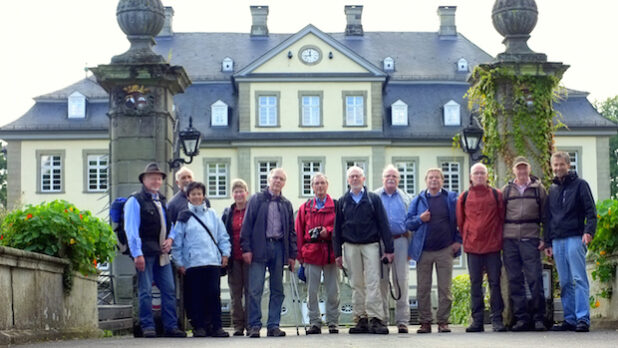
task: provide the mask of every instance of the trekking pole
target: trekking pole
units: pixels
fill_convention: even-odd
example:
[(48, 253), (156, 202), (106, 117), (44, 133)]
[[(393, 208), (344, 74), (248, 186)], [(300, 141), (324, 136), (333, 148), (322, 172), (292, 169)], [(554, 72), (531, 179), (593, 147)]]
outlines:
[(290, 287), (290, 291), (292, 299), (292, 308), (291, 308), (294, 312), (297, 336), (299, 336), (299, 329), (298, 314), (295, 308), (294, 304), (296, 300), (295, 296), (294, 285), (294, 272), (288, 268), (290, 272), (291, 276), (289, 285)]
[[(297, 300), (298, 305), (297, 308), (299, 313), (301, 313), (300, 318), (303, 324), (305, 334), (307, 334), (307, 327), (303, 319), (302, 314), (302, 301), (301, 301), (298, 289), (298, 283), (296, 275), (294, 272), (291, 272), (292, 275), (291, 282), (295, 296)], [(297, 334), (298, 332), (298, 326), (297, 328)]]

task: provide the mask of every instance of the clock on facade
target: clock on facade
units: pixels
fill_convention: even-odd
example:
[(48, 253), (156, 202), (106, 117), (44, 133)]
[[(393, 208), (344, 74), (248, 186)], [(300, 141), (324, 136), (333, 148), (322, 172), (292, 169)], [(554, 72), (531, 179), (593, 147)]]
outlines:
[(314, 47), (305, 47), (307, 48), (302, 48), (299, 55), (302, 62), (306, 63), (307, 64), (315, 64), (320, 61), (321, 57), (321, 53), (319, 49)]

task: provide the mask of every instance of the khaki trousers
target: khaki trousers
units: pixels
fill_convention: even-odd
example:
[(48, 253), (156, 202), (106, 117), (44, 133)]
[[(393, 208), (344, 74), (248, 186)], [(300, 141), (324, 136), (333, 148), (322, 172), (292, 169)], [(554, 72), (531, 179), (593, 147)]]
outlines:
[(408, 282), (409, 264), (407, 259), (409, 240), (406, 236), (394, 240), (394, 258), (392, 264), (382, 266), (383, 270), (383, 277), (381, 280), (381, 289), (385, 318), (388, 322), (391, 293), (389, 285), (389, 278), (393, 286), (392, 292), (395, 297), (399, 296), (399, 300), (396, 300), (395, 313), (396, 324), (401, 324), (408, 325), (410, 317), (410, 310), (408, 294)]
[(420, 259), (417, 263), (417, 296), (419, 312), (419, 319), (421, 323), (432, 323), (432, 317), (431, 294), (433, 266), (435, 264), (437, 276), (438, 290), (438, 309), (436, 317), (438, 323), (448, 323), (453, 298), (452, 297), (451, 288), (453, 265), (453, 255), (451, 245), (445, 248), (437, 251), (423, 251)]
[(356, 244), (344, 243), (343, 247), (345, 266), (348, 270), (352, 291), (353, 312), (355, 321), (361, 318), (377, 318), (383, 321), (385, 317), (382, 304), (382, 297), (380, 289), (380, 268), (381, 262), (379, 258), (379, 242), (367, 244)]
[(321, 280), (322, 271), (324, 275), (323, 289), (326, 294), (326, 322), (328, 326), (334, 325), (338, 325), (339, 309), (339, 298), (338, 275), (338, 271), (335, 264), (329, 264), (322, 266), (305, 263), (305, 274), (307, 281), (307, 301), (310, 324), (321, 328), (322, 323), (319, 306), (318, 296)]

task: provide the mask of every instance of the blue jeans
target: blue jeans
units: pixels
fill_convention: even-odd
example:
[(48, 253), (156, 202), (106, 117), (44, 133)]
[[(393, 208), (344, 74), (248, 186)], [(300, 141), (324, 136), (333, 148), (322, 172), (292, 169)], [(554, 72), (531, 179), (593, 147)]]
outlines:
[(249, 328), (261, 328), (262, 324), (261, 302), (265, 281), (265, 273), (267, 267), (271, 278), (269, 284), (270, 291), (269, 310), (267, 324), (268, 329), (279, 327), (282, 306), (284, 298), (283, 283), (283, 260), (284, 247), (282, 241), (269, 241), (266, 246), (267, 248), (267, 258), (266, 262), (259, 262), (253, 261), (249, 267), (249, 281), (248, 312), (248, 324)]
[(589, 285), (586, 270), (585, 256), (588, 248), (583, 244), (581, 236), (573, 236), (565, 238), (555, 239), (551, 242), (556, 266), (558, 273), (561, 290), (561, 300), (564, 312), (564, 321), (571, 325), (575, 325), (579, 322), (584, 322), (590, 326), (589, 291)]
[(145, 270), (142, 272), (137, 271), (138, 281), (139, 313), (140, 323), (142, 329), (155, 329), (152, 311), (152, 288), (153, 280), (160, 291), (161, 295), (161, 306), (163, 326), (165, 331), (170, 331), (177, 327), (176, 303), (175, 288), (171, 263), (164, 266), (160, 266), (158, 256), (145, 256)]

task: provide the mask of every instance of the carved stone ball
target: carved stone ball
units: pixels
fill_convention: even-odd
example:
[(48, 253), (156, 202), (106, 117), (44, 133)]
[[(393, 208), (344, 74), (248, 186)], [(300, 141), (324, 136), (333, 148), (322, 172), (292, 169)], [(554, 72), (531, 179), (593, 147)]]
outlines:
[(536, 25), (538, 17), (538, 12), (536, 4), (534, 0), (496, 0), (492, 12), (492, 18), (495, 29), (504, 37), (511, 36), (529, 35)]
[(128, 36), (149, 36), (154, 37), (160, 32), (164, 24), (165, 18), (165, 13), (164, 8), (160, 0), (120, 0), (117, 7), (116, 14), (118, 23), (122, 31)]

